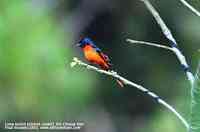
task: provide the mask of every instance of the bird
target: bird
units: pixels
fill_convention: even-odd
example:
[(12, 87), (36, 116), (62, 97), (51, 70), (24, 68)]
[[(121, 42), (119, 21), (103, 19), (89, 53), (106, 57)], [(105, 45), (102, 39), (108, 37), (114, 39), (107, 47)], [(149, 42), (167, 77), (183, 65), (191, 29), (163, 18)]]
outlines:
[[(86, 60), (89, 62), (98, 66), (102, 69), (107, 71), (111, 71), (112, 69), (112, 65), (108, 56), (102, 52), (102, 50), (95, 45), (95, 44), (90, 38), (86, 37), (84, 38), (83, 38), (78, 42), (77, 46), (81, 48), (84, 54)], [(123, 81), (122, 81), (118, 79), (116, 79), (117, 83), (121, 86), (119, 87), (124, 87), (124, 85)]]

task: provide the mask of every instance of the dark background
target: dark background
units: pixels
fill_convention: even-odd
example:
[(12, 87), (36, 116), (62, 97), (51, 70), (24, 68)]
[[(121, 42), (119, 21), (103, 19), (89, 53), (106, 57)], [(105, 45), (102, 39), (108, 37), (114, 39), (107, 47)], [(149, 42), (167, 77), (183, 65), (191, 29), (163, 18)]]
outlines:
[[(171, 132), (180, 131), (185, 131), (184, 127), (174, 115), (158, 104), (150, 97), (134, 88), (127, 86), (121, 89), (112, 78), (78, 67), (72, 69), (69, 65), (75, 55), (86, 62), (80, 49), (74, 45), (83, 37), (91, 37), (101, 49), (110, 57), (115, 69), (119, 74), (132, 81), (142, 85), (155, 92), (170, 104), (174, 106), (186, 119), (189, 119), (190, 87), (186, 77), (180, 66), (178, 61), (173, 53), (157, 48), (130, 44), (126, 42), (127, 38), (159, 43), (165, 45), (169, 45), (168, 41), (163, 35), (159, 27), (152, 16), (141, 1), (137, 0), (69, 0), (32, 0), (28, 1), (22, 0), (1, 0), (0, 5), (0, 115), (1, 126), (4, 121), (13, 122), (33, 121), (37, 122), (60, 121), (68, 121), (81, 120), (85, 122), (85, 128), (80, 131), (89, 132), (128, 132), (133, 131), (141, 132), (150, 131), (159, 132), (164, 129)], [(199, 34), (200, 32), (199, 19), (178, 1), (171, 0), (167, 1), (157, 1), (153, 0), (151, 1), (171, 30), (193, 71), (195, 71), (200, 39)], [(200, 11), (200, 1), (192, 1), (190, 3)]]

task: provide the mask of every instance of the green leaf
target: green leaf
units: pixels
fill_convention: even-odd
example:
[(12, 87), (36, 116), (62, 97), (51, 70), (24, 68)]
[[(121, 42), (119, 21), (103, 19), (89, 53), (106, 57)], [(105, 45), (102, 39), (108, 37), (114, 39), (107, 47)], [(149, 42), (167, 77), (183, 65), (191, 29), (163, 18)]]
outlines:
[(197, 71), (195, 78), (195, 82), (191, 92), (193, 93), (191, 93), (192, 95), (191, 110), (191, 132), (200, 132), (200, 63), (199, 63)]

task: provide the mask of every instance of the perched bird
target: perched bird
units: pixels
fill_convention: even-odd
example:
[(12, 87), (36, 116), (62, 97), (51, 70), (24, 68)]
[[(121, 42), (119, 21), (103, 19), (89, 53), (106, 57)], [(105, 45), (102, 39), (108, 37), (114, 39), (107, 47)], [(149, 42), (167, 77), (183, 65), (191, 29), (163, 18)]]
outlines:
[[(111, 65), (109, 57), (102, 52), (101, 49), (98, 48), (90, 38), (84, 38), (82, 39), (81, 39), (77, 45), (78, 46), (83, 50), (85, 58), (86, 58), (86, 60), (93, 64), (99, 65), (98, 66), (102, 69), (108, 71), (112, 69), (112, 65)], [(122, 87), (124, 87), (124, 83), (120, 80), (116, 80), (118, 84)]]

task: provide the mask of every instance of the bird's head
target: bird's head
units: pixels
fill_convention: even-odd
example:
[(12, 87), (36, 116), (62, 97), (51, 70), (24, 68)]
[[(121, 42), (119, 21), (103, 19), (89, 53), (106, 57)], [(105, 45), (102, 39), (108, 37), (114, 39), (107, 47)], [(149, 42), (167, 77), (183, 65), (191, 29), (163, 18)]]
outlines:
[(87, 45), (93, 45), (93, 43), (91, 39), (89, 38), (84, 38), (82, 39), (81, 39), (77, 45), (78, 46), (82, 48), (83, 48)]

